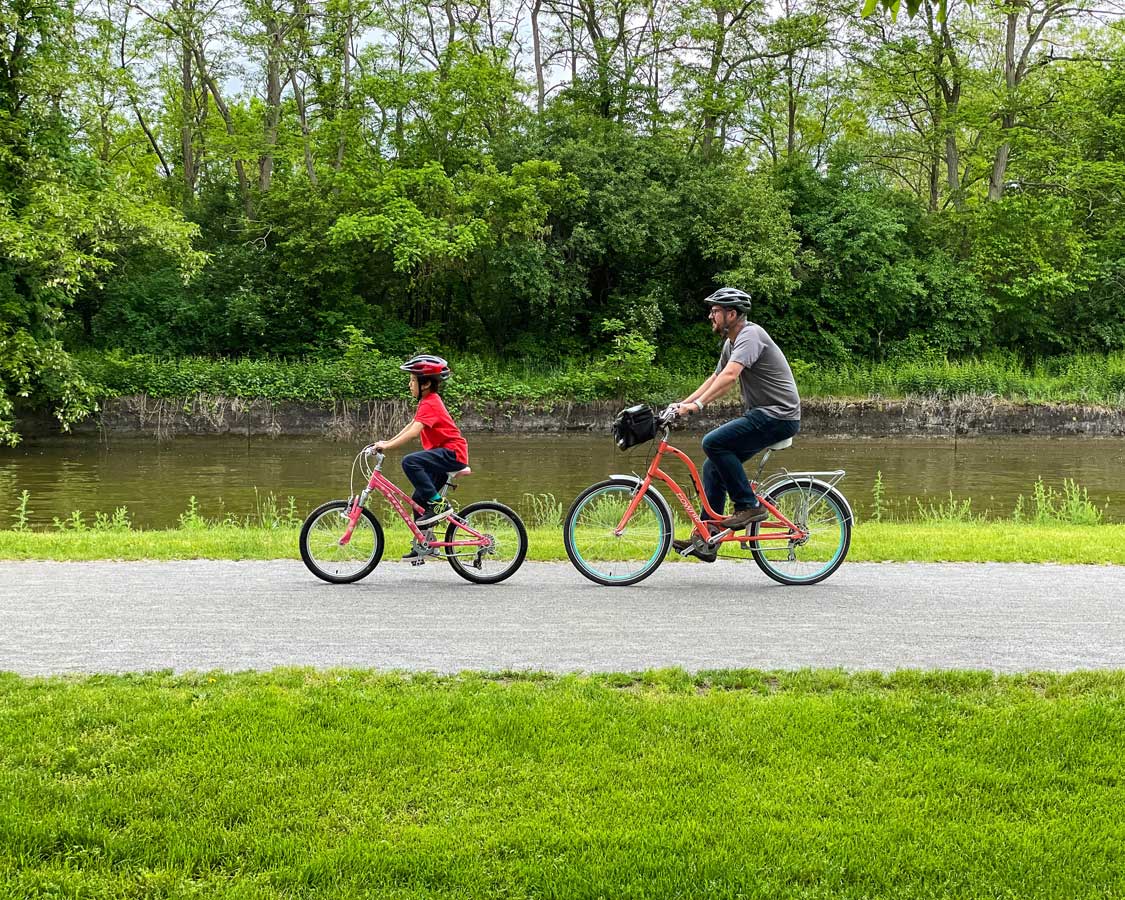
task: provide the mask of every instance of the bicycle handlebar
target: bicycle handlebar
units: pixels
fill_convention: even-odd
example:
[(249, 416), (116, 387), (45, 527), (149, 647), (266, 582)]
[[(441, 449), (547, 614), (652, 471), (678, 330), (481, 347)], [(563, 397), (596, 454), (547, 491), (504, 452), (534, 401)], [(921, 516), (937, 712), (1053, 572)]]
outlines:
[(375, 456), (375, 463), (376, 467), (380, 467), (386, 455), (383, 452), (374, 450), (374, 445), (368, 445), (363, 448), (362, 453), (365, 457)]

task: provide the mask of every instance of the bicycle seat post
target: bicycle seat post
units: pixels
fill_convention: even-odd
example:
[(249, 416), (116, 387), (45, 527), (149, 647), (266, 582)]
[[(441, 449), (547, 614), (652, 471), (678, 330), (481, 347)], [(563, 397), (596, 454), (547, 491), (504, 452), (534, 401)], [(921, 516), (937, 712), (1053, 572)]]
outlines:
[(761, 481), (761, 476), (767, 461), (771, 455), (772, 449), (768, 447), (762, 456), (754, 479), (755, 483)]

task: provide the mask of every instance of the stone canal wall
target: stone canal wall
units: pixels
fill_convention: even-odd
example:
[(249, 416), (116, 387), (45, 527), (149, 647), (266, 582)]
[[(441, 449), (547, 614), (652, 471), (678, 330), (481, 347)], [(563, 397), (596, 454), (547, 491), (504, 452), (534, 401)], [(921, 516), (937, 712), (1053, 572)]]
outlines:
[[(890, 400), (813, 399), (803, 402), (802, 435), (822, 437), (940, 437), (1009, 435), (1125, 437), (1125, 410), (1092, 406), (1032, 404), (977, 397), (951, 399), (917, 398)], [(405, 401), (341, 401), (330, 407), (295, 403), (199, 396), (180, 400), (158, 399), (140, 395), (110, 399), (99, 413), (78, 424), (73, 430), (79, 434), (148, 435), (162, 440), (179, 435), (221, 434), (254, 436), (317, 435), (343, 440), (366, 440), (391, 434), (409, 420), (413, 406)], [(493, 432), (512, 433), (607, 431), (620, 402), (601, 401), (585, 403), (554, 402), (531, 405), (503, 402), (462, 403), (457, 419), (465, 433)], [(710, 407), (690, 420), (692, 430), (707, 430), (738, 414), (736, 406)], [(48, 415), (22, 418), (18, 427), (25, 436), (57, 433), (56, 423)]]

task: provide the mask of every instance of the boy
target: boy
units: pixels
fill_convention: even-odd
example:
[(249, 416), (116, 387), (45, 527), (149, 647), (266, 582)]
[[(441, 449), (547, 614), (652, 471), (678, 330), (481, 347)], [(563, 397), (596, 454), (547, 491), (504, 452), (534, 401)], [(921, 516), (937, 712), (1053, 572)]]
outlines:
[[(440, 499), (439, 491), (449, 473), (460, 471), (468, 465), (467, 443), (445, 406), (440, 395), (441, 386), (451, 375), (449, 364), (440, 357), (423, 354), (410, 359), (399, 368), (410, 374), (410, 392), (419, 401), (413, 420), (391, 439), (374, 443), (373, 449), (381, 453), (419, 438), (424, 449), (404, 456), (401, 467), (414, 488), (412, 499), (424, 508), (423, 513), (414, 513), (418, 527), (425, 529), (448, 515), (448, 511), (436, 512), (433, 504)], [(413, 558), (417, 553), (412, 549), (404, 558)]]

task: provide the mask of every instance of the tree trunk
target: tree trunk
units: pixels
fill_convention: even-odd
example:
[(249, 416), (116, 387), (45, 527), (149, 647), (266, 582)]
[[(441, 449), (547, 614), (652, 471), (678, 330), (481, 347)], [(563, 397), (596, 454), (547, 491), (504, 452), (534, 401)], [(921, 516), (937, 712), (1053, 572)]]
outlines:
[[(1005, 187), (1005, 176), (1011, 148), (1009, 141), (1004, 141), (998, 149), (994, 162), (990, 178), (988, 196), (988, 200), (994, 202), (1002, 199)], [(1011, 128), (1011, 122), (1002, 126), (1006, 129)], [(1010, 116), (1004, 116), (1005, 120), (1009, 120)]]
[(708, 71), (708, 82), (705, 88), (705, 103), (701, 145), (701, 155), (704, 160), (710, 160), (714, 152), (715, 135), (717, 124), (716, 106), (718, 98), (719, 71), (723, 58), (727, 33), (726, 20), (727, 9), (720, 7), (715, 10), (716, 14), (716, 24), (719, 30), (717, 39), (712, 48)]
[(187, 198), (194, 198), (197, 180), (197, 171), (194, 156), (192, 123), (194, 116), (194, 96), (193, 57), (189, 27), (189, 23), (184, 21), (180, 44), (181, 82), (182, 95), (180, 104), (182, 120), (180, 131), (180, 140), (185, 192)]
[(266, 25), (267, 35), (266, 88), (266, 118), (263, 135), (265, 148), (259, 159), (259, 190), (264, 193), (270, 189), (281, 109), (282, 80), (281, 75), (281, 47), (283, 35), (280, 21), (271, 9)]
[(539, 117), (543, 116), (545, 103), (545, 84), (543, 71), (539, 24), (538, 19), (543, 0), (534, 0), (531, 12), (531, 23), (533, 46), (533, 57), (536, 80), (537, 96), (537, 110)]
[(297, 79), (296, 69), (290, 71), (290, 82), (294, 92), (294, 99), (297, 110), (302, 136), (303, 152), (306, 171), (310, 182), (314, 187), (318, 184), (312, 151), (304, 92), (300, 89)]
[[(342, 103), (344, 112), (350, 108), (350, 101), (352, 44), (353, 14), (349, 8), (346, 20), (346, 25), (343, 46), (343, 80)], [(345, 156), (346, 144), (346, 130), (349, 124), (346, 116), (341, 116), (337, 123), (339, 131), (336, 157), (333, 167), (336, 172), (341, 170)]]
[[(1006, 170), (1010, 155), (1011, 145), (1005, 134), (1015, 126), (1015, 114), (1011, 107), (1014, 102), (1014, 95), (1020, 81), (1016, 58), (1016, 40), (1018, 24), (1018, 12), (1012, 11), (1006, 14), (1004, 66), (1005, 85), (1006, 89), (1005, 100), (1006, 109), (1001, 118), (1001, 129), (1005, 136), (996, 153), (990, 177), (988, 196), (989, 201), (999, 201), (1004, 193)], [(1025, 57), (1030, 47), (1030, 42), (1024, 53)]]
[(960, 176), (959, 150), (956, 137), (951, 127), (947, 127), (945, 142), (945, 159), (947, 179), (947, 187), (955, 207), (959, 209), (963, 207), (964, 200), (961, 188)]
[(786, 58), (787, 86), (787, 132), (786, 155), (788, 159), (794, 155), (796, 143), (795, 136), (796, 101), (793, 78), (793, 55), (791, 52)]
[[(235, 133), (232, 118), (229, 110), (219, 91), (216, 83), (206, 64), (201, 48), (193, 45), (192, 50), (201, 76), (223, 120), (228, 136), (233, 137)], [(236, 157), (234, 161), (239, 183), (241, 197), (245, 213), (248, 219), (253, 220), (254, 216), (249, 182), (243, 160)]]

